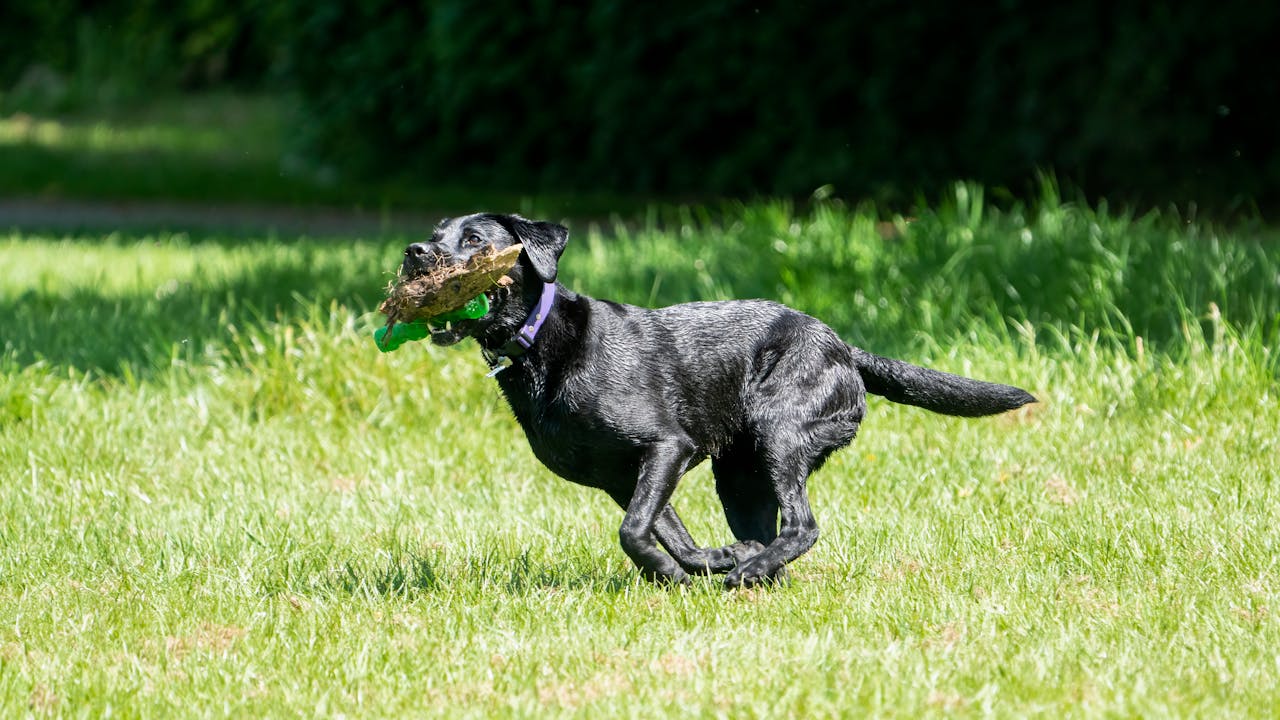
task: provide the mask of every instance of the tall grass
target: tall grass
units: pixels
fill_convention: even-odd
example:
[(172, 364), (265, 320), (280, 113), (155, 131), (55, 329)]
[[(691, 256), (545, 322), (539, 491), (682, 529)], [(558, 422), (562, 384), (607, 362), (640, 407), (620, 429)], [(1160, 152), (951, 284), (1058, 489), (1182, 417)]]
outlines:
[[(810, 483), (823, 536), (782, 588), (726, 594), (711, 580), (677, 592), (644, 585), (615, 544), (620, 511), (600, 494), (557, 480), (535, 462), (473, 350), (411, 347), (383, 356), (369, 340), (374, 308), (402, 241), (325, 243), (148, 236), (6, 237), (0, 247), (0, 619), (0, 715), (255, 716), (815, 716), (1269, 716), (1279, 698), (1272, 677), (1280, 644), (1276, 468), (1275, 247), (1271, 230), (1207, 228), (1164, 215), (1129, 217), (1062, 203), (996, 212), (970, 187), (933, 211), (885, 224), (868, 208), (743, 205), (718, 224), (695, 212), (575, 234), (565, 257), (564, 280), (580, 290), (637, 303), (751, 295), (785, 299), (875, 350), (1031, 388), (1044, 402), (1020, 414), (970, 422), (876, 401), (859, 438)], [(700, 542), (728, 541), (706, 468), (695, 469), (674, 499)]]
[(1074, 328), (1132, 344), (1136, 336), (1165, 347), (1177, 346), (1185, 335), (1183, 325), (1204, 315), (1213, 303), (1234, 325), (1273, 341), (1280, 329), (1280, 271), (1276, 251), (1280, 232), (1258, 224), (1226, 229), (1183, 219), (1175, 210), (1149, 212), (1139, 216), (1062, 201), (1052, 183), (1044, 183), (1040, 200), (1033, 207), (1018, 202), (1003, 210), (986, 203), (982, 186), (960, 183), (936, 205), (910, 216), (882, 219), (873, 206), (849, 208), (839, 201), (825, 201), (806, 214), (785, 203), (735, 205), (714, 216), (689, 208), (666, 218), (655, 212), (642, 224), (618, 227), (615, 239), (592, 235), (589, 264), (581, 267), (579, 283), (604, 293), (621, 286), (628, 297), (661, 304), (701, 297), (769, 297), (799, 307), (829, 322), (852, 341), (909, 350), (916, 332), (939, 340), (966, 332), (976, 324), (992, 328), (1017, 325), (1068, 334)]

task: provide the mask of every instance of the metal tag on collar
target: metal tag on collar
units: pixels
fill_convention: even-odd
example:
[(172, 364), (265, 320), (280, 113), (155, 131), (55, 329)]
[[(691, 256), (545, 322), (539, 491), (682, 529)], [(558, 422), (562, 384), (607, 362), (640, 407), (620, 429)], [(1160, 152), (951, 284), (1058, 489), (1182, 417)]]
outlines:
[(503, 356), (498, 356), (495, 363), (490, 371), (484, 376), (487, 378), (492, 378), (514, 364), (510, 357)]

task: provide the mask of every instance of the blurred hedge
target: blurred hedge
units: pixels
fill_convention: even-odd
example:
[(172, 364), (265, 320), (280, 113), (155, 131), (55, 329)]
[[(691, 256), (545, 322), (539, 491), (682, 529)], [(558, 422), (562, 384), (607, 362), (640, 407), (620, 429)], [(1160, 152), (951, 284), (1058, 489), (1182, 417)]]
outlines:
[(286, 44), (283, 7), (269, 0), (5, 0), (0, 5), (0, 95), (7, 96), (5, 105), (34, 109), (62, 109), (139, 100), (156, 92), (232, 85), (259, 86), (278, 67)]
[(511, 187), (604, 188), (644, 192), (807, 193), (828, 182), (845, 194), (875, 193), (889, 188), (930, 189), (959, 176), (1021, 189), (1037, 168), (1048, 168), (1094, 192), (1130, 197), (1261, 195), (1278, 185), (1280, 170), (1274, 127), (1279, 94), (1272, 49), (1280, 30), (1280, 6), (1275, 3), (1203, 2), (1145, 6), (1112, 2), (961, 4), (937, 1), (765, 3), (725, 0), (684, 3), (596, 2), (584, 7), (544, 0), (475, 4), (455, 0), (292, 3), (292, 71), (306, 103), (302, 136), (312, 151), (345, 167)]
[(1275, 197), (1280, 180), (1275, 124), (1280, 98), (1272, 47), (1280, 33), (1280, 4), (1230, 0), (1153, 4), (1083, 0), (1073, 3), (847, 2), (766, 3), (726, 0), (680, 3), (418, 0), (173, 0), (6, 0), (0, 9), (0, 89), (42, 84), (31, 68), (49, 68), (70, 78), (80, 96), (145, 94), (159, 88), (276, 81), (275, 87), (298, 91), (302, 103), (293, 138), (304, 155), (354, 176), (377, 174), (519, 191), (584, 189), (667, 194), (807, 193), (830, 183), (843, 196), (930, 192), (958, 177), (1023, 191), (1036, 169), (1047, 169), (1091, 193), (1142, 201)]

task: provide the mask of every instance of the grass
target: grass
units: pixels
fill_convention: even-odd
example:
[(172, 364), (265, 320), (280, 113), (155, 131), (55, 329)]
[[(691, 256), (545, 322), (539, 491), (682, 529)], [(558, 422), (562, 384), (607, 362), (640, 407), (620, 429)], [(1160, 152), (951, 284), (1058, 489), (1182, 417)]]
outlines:
[[(673, 592), (642, 583), (615, 542), (620, 513), (602, 494), (563, 483), (535, 462), (473, 348), (373, 350), (372, 312), (401, 243), (136, 235), (8, 236), (0, 241), (0, 712), (2, 716), (605, 716), (838, 717), (865, 716), (1270, 716), (1276, 704), (1280, 597), (1276, 331), (1280, 258), (1273, 230), (1211, 227), (1165, 215), (1126, 216), (1045, 199), (1034, 208), (990, 209), (975, 186), (960, 186), (934, 210), (884, 223), (872, 208), (755, 204), (721, 210), (714, 221), (692, 210), (599, 230), (576, 224), (562, 274), (578, 290), (643, 304), (699, 298), (773, 296), (828, 320), (849, 340), (932, 366), (1027, 386), (1044, 401), (1025, 413), (966, 421), (874, 401), (860, 438), (811, 480), (822, 537), (783, 588), (727, 593), (713, 580)], [(701, 542), (727, 541), (704, 467), (690, 474), (675, 500)]]

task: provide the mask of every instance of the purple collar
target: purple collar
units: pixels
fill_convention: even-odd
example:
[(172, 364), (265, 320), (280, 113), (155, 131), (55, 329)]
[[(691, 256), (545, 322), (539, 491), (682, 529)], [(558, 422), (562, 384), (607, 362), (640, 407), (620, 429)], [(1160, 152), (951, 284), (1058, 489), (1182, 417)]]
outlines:
[(517, 333), (498, 351), (497, 355), (512, 358), (521, 356), (532, 347), (543, 324), (550, 315), (554, 305), (556, 294), (556, 282), (544, 282), (542, 291), (539, 301)]

